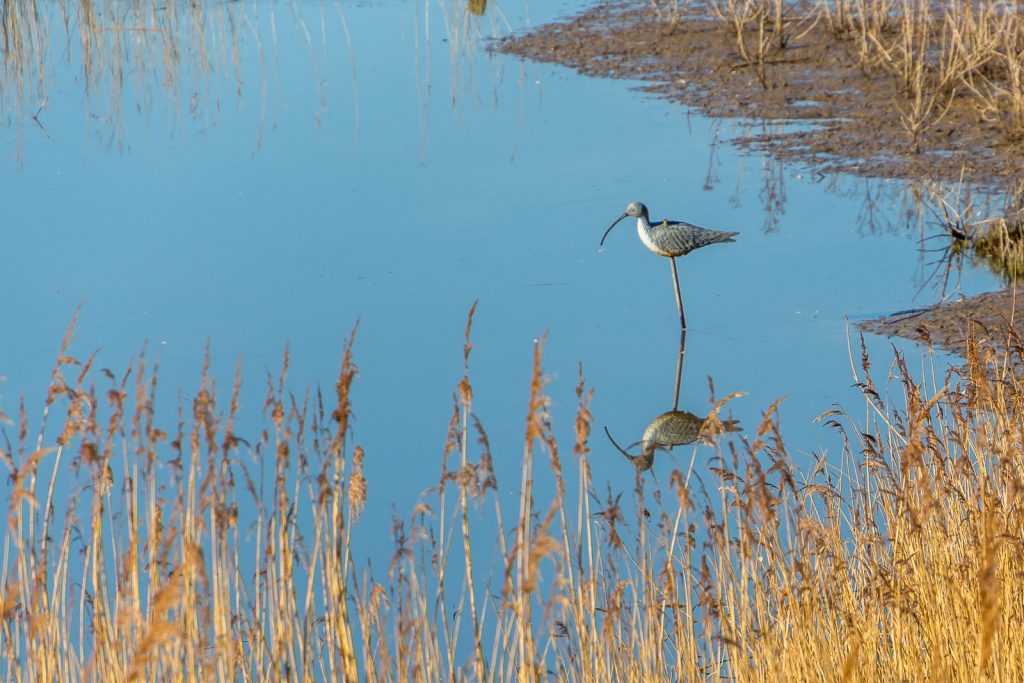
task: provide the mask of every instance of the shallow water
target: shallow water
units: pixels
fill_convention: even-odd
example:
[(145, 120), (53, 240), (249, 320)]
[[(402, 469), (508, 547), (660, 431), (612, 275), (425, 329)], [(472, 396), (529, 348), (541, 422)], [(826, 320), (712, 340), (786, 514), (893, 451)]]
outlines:
[[(798, 463), (812, 452), (836, 453), (840, 443), (812, 418), (835, 404), (860, 406), (849, 359), (860, 355), (850, 321), (932, 303), (940, 293), (933, 282), (922, 288), (922, 254), (902, 183), (820, 175), (737, 150), (724, 142), (747, 124), (709, 120), (635, 90), (629, 82), (584, 78), (558, 67), (525, 63), (482, 49), (487, 37), (555, 18), (579, 5), (493, 4), (480, 19), (455, 6), (424, 1), (249, 6), (237, 73), (221, 65), (192, 92), (186, 72), (175, 100), (164, 90), (128, 90), (116, 116), (102, 96), (85, 99), (78, 49), (52, 68), (40, 125), (13, 117), (3, 132), (5, 205), (5, 303), (0, 309), (0, 406), (13, 415), (20, 396), (37, 419), (61, 336), (76, 307), (83, 306), (73, 349), (80, 357), (100, 347), (99, 365), (120, 371), (145, 342), (160, 361), (161, 414), (172, 427), (178, 395), (196, 392), (205, 343), (211, 344), (214, 375), (226, 391), (239, 356), (244, 370), (241, 435), (259, 430), (266, 372), (277, 373), (284, 348), (290, 347), (292, 387), (334, 386), (342, 340), (357, 321), (354, 441), (366, 448), (369, 496), (363, 541), (371, 553), (388, 552), (391, 506), (403, 516), (437, 479), (453, 395), (462, 372), (462, 341), (468, 307), (478, 300), (471, 361), (475, 411), (488, 431), (504, 496), (515, 500), (534, 341), (547, 333), (544, 359), (557, 435), (571, 445), (578, 363), (595, 394), (592, 468), (598, 490), (631, 488), (633, 470), (599, 431), (604, 425), (624, 444), (638, 439), (649, 420), (672, 407), (679, 334), (668, 263), (646, 251), (625, 222), (598, 248), (601, 233), (631, 200), (643, 200), (655, 215), (741, 233), (734, 244), (714, 245), (680, 260), (681, 285), (689, 324), (679, 408), (704, 416), (709, 408), (709, 376), (717, 396), (744, 391), (727, 409), (750, 434), (769, 405), (779, 397), (783, 437)], [(683, 446), (657, 457), (652, 471), (663, 483), (671, 467), (702, 463), (705, 447)], [(960, 285), (967, 294), (997, 287), (991, 274), (965, 270)], [(881, 374), (891, 358), (888, 340), (868, 339)]]

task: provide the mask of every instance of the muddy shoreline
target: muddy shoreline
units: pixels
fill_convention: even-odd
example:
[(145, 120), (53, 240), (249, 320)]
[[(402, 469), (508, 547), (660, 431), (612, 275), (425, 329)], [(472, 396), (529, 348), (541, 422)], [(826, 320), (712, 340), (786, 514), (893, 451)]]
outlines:
[(977, 343), (994, 348), (1005, 348), (1007, 333), (1010, 329), (1018, 337), (1024, 340), (1024, 287), (988, 293), (919, 310), (896, 313), (890, 316), (857, 323), (857, 327), (863, 331), (885, 336), (898, 336), (917, 341), (930, 346), (934, 345), (964, 357), (966, 352), (968, 332), (972, 330)]
[(780, 54), (766, 61), (764, 72), (767, 87), (761, 83), (757, 66), (744, 63), (722, 21), (694, 8), (671, 31), (647, 6), (634, 3), (605, 3), (573, 17), (494, 42), (493, 49), (527, 59), (566, 66), (590, 76), (647, 81), (644, 90), (686, 105), (710, 117), (743, 118), (773, 126), (759, 126), (759, 132), (734, 139), (739, 146), (767, 151), (784, 160), (804, 163), (823, 173), (839, 172), (872, 177), (919, 178), (956, 181), (962, 174), (972, 182), (1000, 187), (1024, 174), (1024, 146), (1003, 144), (996, 123), (982, 120), (970, 106), (953, 107), (945, 117), (914, 141), (901, 120), (901, 110), (910, 104), (894, 97), (891, 78), (869, 77), (853, 64), (846, 45), (834, 40), (823, 25), (810, 26)]
[[(690, 107), (707, 116), (753, 120), (752, 133), (731, 140), (742, 148), (766, 152), (782, 160), (802, 164), (820, 173), (955, 182), (962, 177), (977, 186), (998, 190), (1009, 188), (1024, 174), (1024, 146), (1002, 143), (995, 123), (983, 120), (969, 105), (953, 106), (941, 120), (913, 139), (901, 118), (906, 106), (882, 77), (869, 77), (853, 64), (848, 46), (833, 39), (821, 23), (802, 26), (794, 19), (800, 37), (760, 67), (743, 61), (722, 20), (693, 5), (674, 27), (658, 19), (649, 5), (619, 2), (599, 5), (573, 17), (495, 42), (492, 49), (534, 61), (559, 64), (591, 76), (640, 80), (644, 90)], [(1007, 323), (1024, 332), (1012, 311), (1019, 297), (1009, 290), (857, 324), (864, 331), (919, 340), (962, 354), (969, 320), (995, 342), (1004, 337)]]

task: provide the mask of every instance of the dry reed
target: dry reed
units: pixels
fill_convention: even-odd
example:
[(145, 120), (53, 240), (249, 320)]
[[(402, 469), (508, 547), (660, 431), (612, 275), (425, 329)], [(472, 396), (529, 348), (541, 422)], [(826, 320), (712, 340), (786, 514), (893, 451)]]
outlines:
[[(733, 43), (738, 60), (732, 69), (751, 69), (764, 89), (785, 87), (784, 79), (771, 77), (772, 64), (810, 61), (809, 68), (829, 68), (831, 42), (841, 44), (846, 63), (858, 69), (878, 86), (863, 96), (887, 98), (899, 112), (899, 119), (909, 135), (913, 149), (921, 153), (923, 135), (945, 120), (954, 108), (964, 114), (958, 119), (993, 130), (992, 145), (1024, 142), (1024, 15), (1017, 3), (998, 0), (951, 0), (939, 3), (923, 0), (711, 0), (704, 3), (680, 3), (675, 0), (647, 0), (656, 18), (672, 33), (690, 14), (700, 20), (710, 14), (719, 21)], [(807, 48), (812, 44), (821, 48), (808, 59)], [(790, 47), (800, 47), (805, 51), (796, 56)]]
[[(637, 473), (631, 497), (591, 480), (591, 391), (580, 376), (571, 463), (554, 437), (540, 341), (534, 349), (518, 503), (511, 510), (500, 501), (489, 437), (473, 412), (471, 312), (438, 486), (394, 524), (395, 553), (383, 576), (371, 572), (351, 551), (367, 496), (378, 495), (363, 466), (373, 455), (351, 442), (351, 392), (356, 375), (354, 335), (345, 342), (334, 398), (287, 391), (287, 353), (279, 377), (267, 379), (264, 428), (253, 444), (235, 433), (241, 394), (240, 370), (225, 406), (206, 368), (198, 392), (171, 417), (154, 414), (158, 372), (142, 355), (119, 377), (72, 356), (70, 328), (60, 351), (38, 430), (32, 432), (24, 405), (3, 435), (0, 459), (7, 466), (7, 515), (0, 580), (0, 647), (4, 680), (248, 680), (520, 681), (725, 680), (757, 681), (1018, 680), (1024, 677), (1024, 648), (1013, 627), (1024, 610), (1024, 471), (1020, 445), (1024, 438), (1024, 343), (1013, 337), (1004, 356), (971, 342), (966, 368), (919, 380), (897, 355), (885, 384), (877, 384), (864, 350), (853, 376), (865, 399), (859, 422), (838, 406), (819, 416), (842, 446), (799, 467), (785, 449), (773, 404), (749, 438), (719, 444), (699, 475), (666, 471), (659, 487)], [(542, 503), (533, 494), (540, 482), (555, 494)]]
[(1024, 19), (1015, 5), (987, 0), (980, 2), (957, 0), (937, 4), (922, 0), (824, 0), (817, 6), (833, 35), (849, 46), (849, 52), (866, 76), (890, 76), (894, 87), (893, 102), (900, 110), (903, 123), (919, 152), (921, 135), (945, 118), (953, 106), (959, 105), (973, 111), (978, 121), (997, 124), (1007, 142), (1019, 142), (1024, 134), (1024, 89), (1020, 78), (1021, 58), (1024, 53)]

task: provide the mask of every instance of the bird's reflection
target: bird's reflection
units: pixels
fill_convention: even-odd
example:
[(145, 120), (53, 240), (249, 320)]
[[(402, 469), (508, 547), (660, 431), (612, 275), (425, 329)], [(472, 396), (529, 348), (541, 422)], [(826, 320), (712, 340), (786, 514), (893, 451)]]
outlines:
[[(701, 417), (691, 412), (678, 409), (678, 405), (685, 348), (686, 333), (684, 329), (681, 334), (676, 368), (673, 403), (673, 409), (655, 417), (646, 427), (640, 440), (629, 448), (639, 445), (640, 451), (635, 455), (619, 445), (605, 426), (605, 432), (611, 442), (634, 466), (639, 471), (646, 471), (652, 467), (655, 454), (660, 449), (669, 450), (675, 446), (693, 444), (701, 436), (708, 416)], [(735, 419), (721, 421), (722, 432), (737, 432), (742, 429)]]

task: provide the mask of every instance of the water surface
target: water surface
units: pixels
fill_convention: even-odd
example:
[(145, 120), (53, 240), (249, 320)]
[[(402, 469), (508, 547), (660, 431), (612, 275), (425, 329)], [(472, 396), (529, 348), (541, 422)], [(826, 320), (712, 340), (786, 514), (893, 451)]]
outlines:
[[(478, 300), (471, 365), (476, 411), (490, 436), (503, 495), (515, 500), (534, 342), (544, 336), (556, 434), (571, 444), (578, 364), (595, 393), (592, 467), (598, 488), (629, 489), (633, 470), (599, 431), (606, 425), (622, 443), (636, 440), (652, 417), (671, 409), (679, 333), (667, 260), (645, 251), (631, 227), (619, 226), (600, 251), (601, 232), (632, 200), (643, 200), (655, 215), (741, 233), (735, 244), (713, 245), (679, 261), (689, 330), (679, 408), (704, 416), (709, 408), (709, 376), (717, 395), (746, 392), (727, 407), (749, 435), (771, 403), (780, 397), (783, 434), (794, 458), (837, 451), (839, 442), (812, 418), (836, 403), (858, 406), (848, 346), (860, 357), (852, 320), (928, 304), (941, 294), (932, 283), (922, 288), (920, 237), (900, 182), (823, 176), (736, 149), (723, 141), (754, 124), (711, 121), (636, 90), (631, 82), (585, 78), (555, 66), (529, 64), (484, 50), (488, 38), (567, 14), (585, 3), (491, 3), (480, 18), (451, 3), (419, 2), (247, 4), (237, 29), (238, 56), (197, 75), (184, 66), (175, 90), (128, 86), (117, 110), (102, 90), (85, 95), (81, 48), (72, 42), (65, 59), (56, 21), (41, 123), (11, 114), (3, 133), (5, 197), (4, 304), (0, 311), (0, 391), (7, 414), (24, 395), (30, 415), (38, 416), (61, 335), (77, 306), (83, 307), (73, 348), (80, 357), (100, 348), (99, 365), (120, 371), (145, 343), (161, 365), (160, 415), (173, 425), (178, 397), (195, 394), (205, 344), (211, 344), (214, 375), (226, 390), (239, 357), (245, 378), (240, 435), (260, 429), (265, 378), (289, 347), (293, 388), (334, 386), (342, 341), (357, 322), (354, 440), (367, 450), (368, 506), (363, 543), (374, 552), (387, 552), (391, 511), (404, 514), (437, 479), (453, 395), (462, 371), (462, 340), (468, 308)], [(710, 451), (695, 445), (658, 455), (652, 472), (663, 483), (672, 467), (701, 464)], [(967, 271), (960, 285), (968, 294), (997, 286), (985, 272)], [(891, 356), (888, 340), (867, 340), (883, 369)]]

